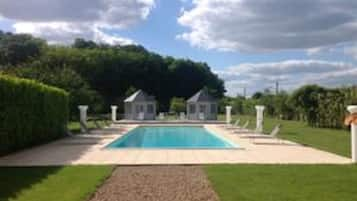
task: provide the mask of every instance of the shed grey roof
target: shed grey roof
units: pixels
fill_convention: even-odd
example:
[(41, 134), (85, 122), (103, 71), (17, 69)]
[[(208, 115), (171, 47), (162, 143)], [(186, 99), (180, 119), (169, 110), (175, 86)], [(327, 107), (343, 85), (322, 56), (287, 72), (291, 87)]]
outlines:
[(154, 96), (150, 96), (142, 90), (139, 90), (137, 91), (133, 94), (124, 100), (124, 102), (150, 102), (155, 101), (155, 97)]
[(202, 89), (186, 101), (189, 102), (215, 102), (217, 101), (214, 97), (209, 94), (207, 90), (203, 89)]

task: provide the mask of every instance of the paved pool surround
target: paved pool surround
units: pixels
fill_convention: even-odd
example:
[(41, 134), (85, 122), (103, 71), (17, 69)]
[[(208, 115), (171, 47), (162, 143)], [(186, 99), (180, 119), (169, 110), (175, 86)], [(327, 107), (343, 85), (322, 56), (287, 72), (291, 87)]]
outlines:
[(0, 158), (0, 166), (38, 166), (61, 165), (92, 165), (110, 164), (119, 165), (185, 165), (220, 164), (237, 164), (241, 163), (254, 164), (346, 164), (351, 163), (351, 159), (327, 152), (304, 146), (285, 140), (281, 143), (274, 139), (252, 139), (240, 137), (243, 135), (234, 134), (229, 130), (223, 128), (222, 125), (208, 124), (202, 125), (207, 129), (239, 145), (242, 149), (225, 149), (221, 150), (199, 149), (138, 149), (134, 148), (128, 149), (107, 149), (106, 146), (117, 138), (122, 136), (139, 125), (126, 125), (114, 124), (111, 127), (91, 132), (91, 134), (68, 137), (45, 145), (39, 146), (12, 154)]

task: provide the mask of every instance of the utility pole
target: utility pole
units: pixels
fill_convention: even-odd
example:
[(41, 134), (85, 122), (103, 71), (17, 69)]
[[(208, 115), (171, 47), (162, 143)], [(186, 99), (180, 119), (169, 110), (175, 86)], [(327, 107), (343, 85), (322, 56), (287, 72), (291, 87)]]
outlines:
[(243, 87), (243, 93), (245, 99), (246, 97), (246, 87)]
[(276, 85), (275, 88), (275, 92), (277, 96), (279, 93), (279, 81), (277, 80), (275, 84)]
[(238, 91), (237, 95), (242, 96), (245, 98), (246, 98), (247, 92), (246, 86), (241, 86), (237, 88), (244, 90), (243, 91), (243, 93), (239, 92)]

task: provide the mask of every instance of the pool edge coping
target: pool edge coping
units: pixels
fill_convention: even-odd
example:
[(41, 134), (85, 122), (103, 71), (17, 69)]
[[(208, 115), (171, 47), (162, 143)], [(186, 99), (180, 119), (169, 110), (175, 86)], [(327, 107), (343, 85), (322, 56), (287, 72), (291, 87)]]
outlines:
[[(219, 134), (218, 134), (210, 129), (204, 124), (194, 124), (196, 125), (188, 124), (138, 124), (128, 130), (120, 136), (105, 144), (99, 149), (102, 150), (118, 151), (125, 150), (159, 150), (187, 150), (187, 151), (191, 150), (195, 151), (196, 150), (210, 150), (214, 151), (235, 150), (246, 150), (246, 148), (239, 146)], [(161, 127), (159, 126), (166, 127), (171, 127), (169, 126), (175, 127), (179, 126), (196, 127), (201, 127), (211, 134), (212, 135), (227, 143), (233, 147), (227, 148), (177, 148), (179, 147), (171, 148), (140, 148), (136, 147), (128, 148), (109, 148), (108, 146), (117, 140), (121, 139), (124, 137), (128, 136), (129, 133), (134, 130), (140, 127)]]

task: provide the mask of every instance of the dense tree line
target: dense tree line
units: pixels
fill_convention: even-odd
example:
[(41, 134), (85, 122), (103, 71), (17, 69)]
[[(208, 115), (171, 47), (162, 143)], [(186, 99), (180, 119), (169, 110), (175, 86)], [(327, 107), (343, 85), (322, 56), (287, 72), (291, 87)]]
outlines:
[(124, 98), (135, 89), (142, 89), (148, 93), (154, 95), (158, 101), (160, 111), (168, 111), (170, 106), (170, 98), (177, 97), (187, 99), (200, 89), (206, 87), (218, 98), (223, 97), (225, 90), (223, 81), (214, 74), (206, 63), (196, 62), (186, 59), (178, 59), (171, 57), (165, 57), (149, 51), (141, 46), (133, 45), (125, 46), (100, 44), (82, 39), (75, 40), (72, 46), (63, 46), (47, 45), (46, 41), (24, 34), (15, 34), (0, 32), (0, 70), (4, 73), (37, 80), (41, 82), (62, 88), (70, 93), (71, 114), (77, 114), (76, 105), (81, 104), (87, 104), (91, 106), (91, 112), (107, 112), (110, 104), (117, 104), (121, 106)]
[(24, 62), (29, 59), (35, 57), (39, 56), (45, 47), (46, 46), (46, 42), (40, 39), (32, 37), (31, 35), (23, 34), (17, 34), (5, 33), (0, 30), (0, 65), (15, 65)]
[(105, 44), (100, 44), (82, 39), (76, 39), (71, 46), (62, 46), (48, 45), (45, 40), (33, 37), (31, 35), (6, 33), (0, 31), (0, 74), (4, 73), (37, 80), (44, 83), (64, 89), (69, 92), (70, 110), (72, 115), (78, 115), (77, 104), (90, 104), (90, 112), (100, 113), (109, 111), (109, 105), (114, 104), (119, 105), (119, 113), (123, 109), (122, 104), (123, 99), (132, 93), (137, 89), (141, 89), (155, 96), (158, 101), (159, 111), (184, 111), (184, 101), (200, 89), (205, 87), (220, 100), (219, 111), (223, 113), (226, 105), (232, 105), (234, 113), (243, 114), (255, 114), (254, 106), (260, 104), (266, 106), (265, 114), (274, 117), (289, 120), (298, 120), (305, 121), (311, 126), (318, 127), (341, 128), (343, 120), (346, 114), (346, 106), (350, 104), (357, 104), (357, 87), (346, 87), (331, 89), (313, 85), (304, 86), (290, 93), (284, 92), (275, 95), (268, 90), (255, 93), (251, 98), (239, 97), (224, 97), (225, 90), (223, 81), (214, 74), (206, 63), (196, 62), (186, 59), (178, 59), (171, 57), (164, 57), (149, 51), (140, 45), (118, 46), (113, 46)]
[(297, 120), (306, 122), (313, 127), (338, 128), (343, 128), (343, 121), (347, 113), (346, 108), (348, 105), (357, 104), (357, 87), (326, 88), (315, 85), (308, 85), (297, 89), (291, 93), (281, 92), (278, 94), (274, 94), (267, 90), (263, 92), (256, 92), (251, 98), (247, 98), (239, 96), (234, 98), (225, 98), (221, 100), (221, 107), (220, 109), (223, 113), (225, 105), (229, 104), (233, 106), (233, 112), (240, 114), (244, 114), (255, 115), (255, 105), (263, 105), (266, 107), (265, 114), (269, 116), (287, 120)]

